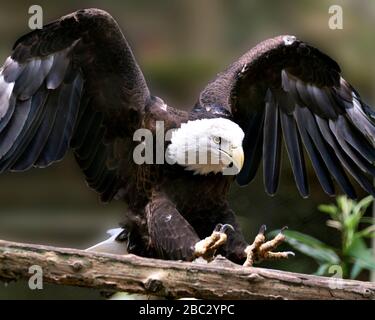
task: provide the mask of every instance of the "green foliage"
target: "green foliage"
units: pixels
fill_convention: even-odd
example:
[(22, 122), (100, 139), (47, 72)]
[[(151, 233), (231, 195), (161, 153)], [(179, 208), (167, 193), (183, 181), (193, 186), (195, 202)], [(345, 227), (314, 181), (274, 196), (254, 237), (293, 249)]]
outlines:
[[(336, 204), (321, 205), (318, 207), (320, 211), (328, 215), (331, 218), (326, 222), (329, 227), (337, 229), (341, 236), (341, 246), (338, 248), (331, 247), (320, 241), (308, 235), (294, 231), (285, 231), (286, 238), (286, 242), (296, 250), (314, 259), (319, 265), (316, 275), (328, 275), (329, 269), (332, 265), (340, 265), (342, 269), (344, 278), (356, 279), (362, 270), (375, 270), (375, 258), (371, 250), (366, 243), (366, 238), (375, 237), (375, 222), (373, 218), (363, 217), (366, 211), (373, 201), (373, 197), (369, 196), (358, 202), (349, 199), (345, 196), (339, 196), (336, 200)], [(362, 224), (366, 226), (361, 229)]]

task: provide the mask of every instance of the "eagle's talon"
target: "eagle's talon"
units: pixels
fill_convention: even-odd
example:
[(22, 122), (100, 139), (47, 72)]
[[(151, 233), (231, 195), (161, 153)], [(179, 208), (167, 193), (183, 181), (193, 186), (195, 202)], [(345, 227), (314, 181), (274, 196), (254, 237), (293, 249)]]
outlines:
[(262, 224), (264, 225), (261, 225), (260, 230), (259, 228), (258, 234), (264, 234), (267, 228), (266, 225)]
[(229, 230), (232, 230), (234, 232), (235, 230), (233, 226), (229, 224), (227, 224), (221, 225), (220, 223), (221, 227), (219, 231), (219, 232), (224, 233), (225, 233)]
[(282, 233), (289, 228), (287, 227), (289, 226), (285, 226), (281, 228), (280, 233)]
[(227, 240), (227, 236), (225, 232), (229, 229), (234, 229), (231, 225), (226, 224), (222, 225), (223, 224), (217, 224), (212, 234), (204, 239), (196, 243), (194, 249), (194, 255), (196, 258), (201, 257), (208, 261), (212, 261), (218, 248), (225, 244)]
[(276, 249), (280, 244), (284, 242), (285, 238), (283, 231), (288, 227), (283, 227), (280, 231), (272, 240), (266, 241), (264, 234), (266, 229), (266, 225), (262, 225), (253, 243), (245, 248), (245, 252), (247, 257), (244, 266), (252, 266), (256, 262), (260, 262), (264, 260), (273, 260), (286, 259), (290, 256), (296, 256), (293, 252), (289, 251), (285, 252), (272, 252), (272, 250)]
[(216, 225), (214, 229), (214, 232), (221, 232), (219, 231), (223, 228), (223, 224), (220, 223)]

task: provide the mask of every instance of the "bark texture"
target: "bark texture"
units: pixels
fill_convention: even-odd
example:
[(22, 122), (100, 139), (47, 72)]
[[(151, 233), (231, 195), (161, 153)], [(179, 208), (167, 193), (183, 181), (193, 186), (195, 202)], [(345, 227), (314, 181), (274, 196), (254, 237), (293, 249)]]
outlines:
[(10, 242), (0, 240), (0, 279), (4, 281), (27, 279), (31, 276), (29, 272), (29, 266), (36, 265), (42, 266), (44, 282), (56, 284), (86, 287), (109, 291), (121, 291), (154, 295), (173, 298), (190, 297), (206, 299), (375, 299), (375, 283), (350, 280), (345, 280), (259, 268), (245, 268), (234, 264), (223, 258), (218, 258), (210, 264), (147, 259), (133, 255), (120, 256), (116, 255), (95, 253), (79, 250)]

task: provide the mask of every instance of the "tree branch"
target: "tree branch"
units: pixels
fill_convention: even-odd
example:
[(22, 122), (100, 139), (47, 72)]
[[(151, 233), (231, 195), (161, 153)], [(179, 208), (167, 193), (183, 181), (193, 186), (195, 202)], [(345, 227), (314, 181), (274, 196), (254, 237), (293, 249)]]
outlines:
[(49, 283), (93, 288), (108, 291), (122, 291), (178, 298), (183, 297), (191, 297), (207, 299), (375, 299), (375, 283), (350, 280), (344, 280), (259, 268), (245, 268), (234, 264), (223, 258), (209, 264), (192, 263), (142, 258), (134, 255), (121, 256), (88, 252), (80, 250), (59, 248), (10, 242), (0, 240), (0, 279), (7, 281), (30, 278), (29, 267), (36, 264), (42, 267), (44, 281)]

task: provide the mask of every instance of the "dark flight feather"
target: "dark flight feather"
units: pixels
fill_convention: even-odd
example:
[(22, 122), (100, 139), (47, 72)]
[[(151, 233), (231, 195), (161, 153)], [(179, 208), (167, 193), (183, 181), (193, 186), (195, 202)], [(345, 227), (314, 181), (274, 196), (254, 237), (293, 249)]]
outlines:
[(16, 103), (16, 99), (14, 96), (10, 96), (6, 106), (3, 107), (6, 108), (6, 112), (2, 119), (0, 121), (0, 133), (6, 128), (9, 122), (12, 118), (15, 108)]
[(264, 114), (260, 112), (251, 116), (243, 142), (243, 146), (245, 157), (245, 161), (243, 167), (240, 172), (237, 176), (236, 179), (239, 185), (243, 186), (249, 183), (254, 179), (262, 158), (263, 134), (263, 130)]
[(27, 84), (23, 89), (23, 91), (19, 94), (15, 91), (14, 90), (14, 94), (18, 95), (18, 99), (25, 100), (31, 98), (34, 94), (40, 87), (44, 81), (46, 77), (50, 71), (53, 61), (53, 57), (51, 54), (51, 56), (45, 59), (40, 60), (40, 64), (37, 68), (39, 69), (34, 69), (31, 81), (27, 83)]
[(326, 193), (330, 196), (335, 196), (335, 190), (334, 185), (329, 172), (322, 157), (319, 152), (306, 129), (302, 119), (299, 117), (295, 117), (298, 128), (304, 145), (306, 149), (318, 179), (325, 193)]
[(18, 101), (16, 106), (15, 111), (11, 119), (5, 129), (1, 132), (0, 137), (0, 158), (1, 160), (6, 153), (11, 149), (19, 134), (20, 134), (29, 114), (31, 107), (31, 100), (27, 100), (25, 101)]
[[(88, 179), (93, 177), (100, 178), (94, 181), (99, 193), (104, 192), (106, 199), (117, 191), (109, 189), (118, 184), (118, 171), (108, 169), (106, 163), (110, 156), (108, 148), (103, 145), (104, 139), (110, 137), (107, 143), (112, 144), (111, 140), (123, 135), (117, 128), (134, 128), (138, 126), (141, 115), (150, 96), (146, 83), (125, 39), (113, 18), (105, 12), (97, 9), (88, 9), (75, 12), (51, 23), (20, 38), (14, 46), (12, 55), (6, 61), (0, 72), (0, 170), (22, 171), (34, 167), (45, 167), (62, 159), (70, 146), (75, 149)], [(93, 164), (98, 159), (101, 166), (96, 168)], [(111, 125), (105, 128), (105, 123)]]
[[(68, 138), (64, 134), (64, 130), (68, 121), (74, 121), (77, 111), (78, 105), (73, 105), (69, 104), (70, 97), (73, 85), (71, 84), (65, 84), (61, 87), (60, 91), (55, 121), (53, 127), (51, 131), (48, 139), (41, 153), (37, 162), (36, 161), (36, 166), (42, 168), (47, 166), (51, 163), (61, 160), (61, 152), (60, 147), (64, 144), (68, 145), (68, 143), (63, 141)], [(65, 154), (66, 150), (64, 150), (63, 155)]]
[(323, 137), (325, 137), (325, 133), (322, 135), (312, 114), (311, 111), (306, 108), (296, 109), (296, 117), (298, 122), (305, 128), (313, 142), (316, 148), (319, 152), (328, 169), (331, 173), (342, 189), (348, 196), (352, 198), (356, 198), (356, 195), (354, 189), (345, 173), (342, 169), (341, 165), (336, 156), (328, 147)]
[(369, 142), (364, 139), (364, 137), (357, 128), (354, 128), (343, 116), (339, 116), (336, 122), (335, 122), (338, 134), (348, 143), (356, 150), (369, 162), (373, 164), (375, 163), (375, 154), (374, 149)]
[[(325, 138), (330, 145), (333, 149), (336, 155), (340, 160), (342, 164), (359, 184), (365, 190), (369, 193), (374, 196), (375, 194), (375, 190), (372, 184), (372, 182), (367, 179), (359, 170), (356, 164), (348, 157), (346, 155), (338, 145), (333, 136), (328, 124), (320, 118), (317, 118), (317, 123)], [(354, 199), (357, 197), (353, 194), (352, 198)]]
[(309, 190), (307, 178), (305, 163), (301, 142), (299, 136), (297, 132), (297, 127), (293, 116), (284, 113), (280, 113), (281, 125), (283, 132), (284, 139), (289, 158), (291, 163), (292, 169), (298, 189), (302, 197), (308, 197), (309, 194)]
[(13, 91), (12, 94), (24, 100), (28, 99), (23, 96), (26, 90), (32, 82), (34, 78), (39, 73), (39, 69), (41, 64), (41, 60), (39, 59), (31, 59), (27, 64), (20, 75), (17, 79), (14, 85)]
[(70, 145), (71, 138), (73, 134), (73, 130), (74, 130), (77, 118), (82, 91), (83, 85), (83, 80), (79, 74), (72, 83), (72, 87), (70, 89), (70, 93), (66, 95), (66, 99), (61, 103), (70, 107), (65, 107), (70, 116), (66, 118), (65, 124), (61, 131), (62, 138), (61, 142), (57, 151), (57, 158), (62, 158), (66, 152)]
[[(249, 146), (253, 146), (258, 140), (265, 139), (263, 144), (264, 178), (266, 191), (275, 191), (279, 173), (276, 169), (275, 155), (276, 137), (277, 125), (274, 120), (270, 126), (268, 93), (263, 88), (271, 88), (275, 100), (273, 104), (278, 106), (286, 146), (297, 186), (302, 196), (308, 196), (308, 185), (301, 140), (305, 147), (321, 185), (327, 194), (334, 195), (334, 186), (331, 178), (331, 174), (346, 194), (355, 199), (355, 191), (342, 166), (353, 176), (366, 191), (372, 193), (372, 188), (366, 181), (365, 173), (374, 178), (375, 134), (374, 111), (360, 100), (359, 95), (340, 75), (340, 68), (337, 63), (320, 51), (291, 36), (281, 36), (262, 42), (248, 52), (217, 76), (200, 94), (199, 103), (203, 109), (213, 105), (219, 105), (229, 111), (233, 118), (243, 129), (245, 133), (253, 127), (263, 126), (261, 120), (256, 124), (252, 121), (246, 124), (243, 115), (266, 112), (266, 120), (263, 129), (263, 138), (253, 135), (253, 141), (244, 140), (245, 165), (237, 180), (244, 183), (244, 172), (252, 172), (254, 176), (258, 166), (249, 166), (253, 153), (249, 153)], [(328, 143), (326, 135), (333, 135), (332, 131), (320, 130), (316, 119), (334, 128), (335, 144)]]
[(368, 174), (373, 175), (375, 176), (375, 168), (354, 149), (351, 147), (343, 137), (339, 129), (340, 126), (343, 126), (339, 122), (329, 121), (329, 126), (333, 135), (335, 136), (336, 140), (342, 149), (356, 164), (361, 170)]
[(15, 82), (22, 73), (27, 64), (20, 64), (16, 61), (14, 60), (10, 57), (8, 57), (4, 64), (2, 72), (5, 81), (9, 83)]
[(88, 158), (95, 147), (96, 144), (101, 140), (98, 138), (103, 136), (102, 118), (99, 113), (96, 113), (94, 120), (90, 125), (89, 130), (85, 133), (83, 142), (79, 147), (75, 149), (76, 153), (79, 158), (84, 160)]
[(100, 114), (99, 116), (97, 112), (92, 112), (91, 108), (87, 108), (87, 110), (84, 114), (81, 119), (78, 119), (77, 124), (75, 130), (75, 132), (71, 141), (71, 147), (74, 149), (78, 149), (82, 147), (86, 140), (86, 138), (88, 139), (89, 132), (93, 126), (99, 125), (97, 124), (100, 123), (101, 119)]
[(67, 58), (67, 53), (65, 50), (62, 52), (60, 52), (54, 55), (53, 64), (49, 73), (46, 79), (46, 85), (48, 89), (52, 89), (53, 90), (59, 87), (64, 79), (65, 78), (67, 69), (70, 63), (70, 61), (68, 57)]
[(268, 194), (273, 195), (276, 193), (278, 185), (280, 173), (281, 151), (281, 132), (278, 107), (270, 90), (268, 90), (266, 95), (264, 127), (263, 152), (263, 166), (265, 187)]
[[(27, 147), (30, 142), (37, 131), (42, 121), (45, 110), (45, 104), (47, 97), (47, 90), (43, 88), (39, 88), (41, 89), (30, 99), (31, 105), (29, 113), (20, 133), (16, 139), (13, 143), (11, 149), (4, 155), (0, 161), (0, 165), (1, 171), (7, 170), (11, 168), (13, 164), (17, 161)], [(15, 107), (18, 108), (18, 105)]]
[(53, 91), (48, 94), (48, 97), (46, 103), (44, 118), (37, 132), (28, 146), (21, 157), (17, 161), (12, 168), (12, 170), (17, 171), (23, 171), (31, 168), (37, 161), (48, 139), (54, 123), (58, 106), (58, 96), (59, 96), (57, 91)]
[(358, 97), (354, 96), (351, 104), (344, 102), (346, 108), (346, 112), (350, 120), (354, 126), (360, 130), (372, 145), (375, 148), (375, 125), (370, 120), (361, 107), (361, 103), (358, 99)]
[[(8, 111), (13, 112), (12, 110), (9, 110), (10, 103), (9, 99), (10, 99), (13, 88), (13, 85), (5, 81), (3, 76), (0, 75), (0, 121), (2, 121), (7, 116), (9, 120), (10, 115), (6, 115), (10, 112)], [(3, 127), (5, 126), (4, 124)]]
[[(93, 164), (101, 161), (101, 157), (103, 157), (103, 159), (107, 159), (107, 155), (105, 150), (103, 149), (105, 148), (102, 142), (96, 142), (96, 144), (85, 158), (82, 158), (77, 152), (76, 155), (76, 159), (80, 167), (83, 171), (87, 170)], [(101, 131), (98, 131), (99, 134), (101, 134)]]

